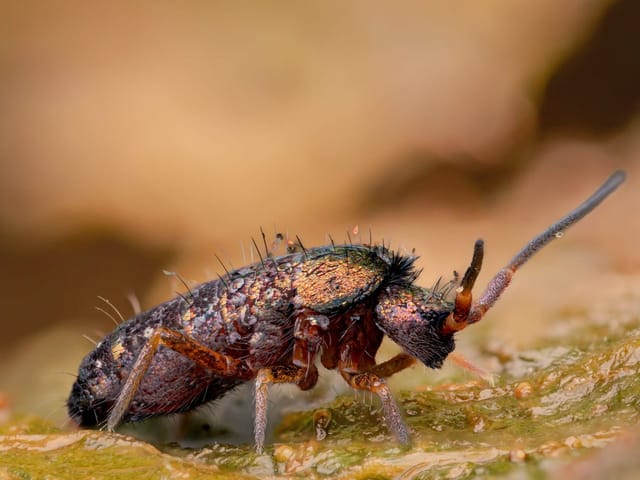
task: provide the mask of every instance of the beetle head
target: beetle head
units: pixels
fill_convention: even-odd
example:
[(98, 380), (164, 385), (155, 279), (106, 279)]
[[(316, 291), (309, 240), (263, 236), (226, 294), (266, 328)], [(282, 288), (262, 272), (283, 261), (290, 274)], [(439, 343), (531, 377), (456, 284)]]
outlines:
[(447, 356), (454, 348), (453, 333), (442, 334), (443, 325), (453, 310), (453, 305), (445, 300), (442, 295), (423, 288), (412, 286), (390, 286), (380, 295), (376, 310), (377, 324), (380, 329), (407, 352), (430, 368), (439, 368)]
[(422, 361), (428, 367), (439, 368), (448, 354), (454, 349), (453, 334), (467, 326), (472, 305), (471, 290), (480, 271), (483, 257), (483, 240), (478, 240), (475, 244), (472, 261), (457, 289), (454, 304), (446, 300), (446, 291), (430, 290), (411, 285), (402, 285), (390, 286), (381, 294), (376, 310), (378, 327), (382, 330), (395, 342), (404, 348), (406, 352)]

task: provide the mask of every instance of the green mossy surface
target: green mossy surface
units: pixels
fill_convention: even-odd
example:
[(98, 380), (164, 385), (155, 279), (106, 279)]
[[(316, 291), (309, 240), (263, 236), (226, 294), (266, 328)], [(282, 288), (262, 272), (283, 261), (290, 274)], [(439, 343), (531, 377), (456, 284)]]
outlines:
[(638, 423), (640, 408), (640, 323), (637, 318), (629, 317), (624, 321), (583, 322), (580, 326), (503, 360), (503, 370), (493, 386), (480, 381), (452, 382), (396, 394), (414, 438), (411, 447), (399, 446), (388, 433), (376, 402), (350, 396), (337, 397), (322, 414), (331, 418), (324, 439), (317, 441), (313, 410), (286, 415), (276, 430), (276, 443), (268, 445), (263, 455), (257, 455), (250, 445), (238, 446), (216, 444), (200, 449), (185, 449), (174, 445), (154, 446), (127, 436), (99, 431), (67, 431), (56, 428), (39, 418), (25, 416), (12, 418), (0, 427), (0, 478), (22, 479), (131, 478), (274, 478), (279, 477), (380, 479), (475, 478), (548, 478), (590, 453), (617, 441)]

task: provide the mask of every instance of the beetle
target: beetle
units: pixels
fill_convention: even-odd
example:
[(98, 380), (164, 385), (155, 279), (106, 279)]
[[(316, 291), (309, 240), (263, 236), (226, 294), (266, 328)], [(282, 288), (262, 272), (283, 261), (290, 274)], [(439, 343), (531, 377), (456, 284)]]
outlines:
[[(183, 412), (219, 398), (243, 382), (255, 381), (255, 408), (254, 435), (257, 452), (263, 452), (269, 384), (293, 383), (303, 390), (312, 389), (318, 380), (317, 357), (327, 369), (336, 369), (351, 387), (379, 395), (387, 425), (401, 444), (409, 444), (410, 434), (385, 379), (418, 361), (437, 370), (454, 347), (455, 334), (482, 319), (508, 286), (515, 272), (543, 247), (591, 211), (625, 180), (625, 172), (616, 170), (585, 202), (535, 237), (494, 276), (477, 302), (472, 300), (472, 289), (482, 266), (484, 241), (476, 240), (470, 265), (457, 286), (454, 300), (448, 300), (446, 288), (423, 288), (414, 284), (420, 273), (414, 265), (417, 256), (400, 254), (382, 245), (362, 244), (331, 245), (307, 249), (302, 247), (284, 256), (266, 258), (191, 289), (187, 295), (177, 297), (121, 323), (82, 360), (67, 403), (69, 415), (79, 426), (114, 429), (123, 422), (134, 422), (155, 416)], [(385, 334), (404, 350), (384, 363), (376, 363), (375, 356)]]

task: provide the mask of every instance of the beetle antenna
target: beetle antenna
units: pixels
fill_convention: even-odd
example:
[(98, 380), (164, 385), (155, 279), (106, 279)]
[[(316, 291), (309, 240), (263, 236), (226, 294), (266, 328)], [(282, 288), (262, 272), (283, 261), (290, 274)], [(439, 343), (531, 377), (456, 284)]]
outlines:
[(479, 274), (481, 269), (484, 253), (484, 244), (483, 240), (479, 239), (475, 242), (473, 256), (471, 262), (464, 275), (460, 285), (457, 290), (452, 318), (452, 322), (448, 326), (455, 331), (465, 327), (472, 305), (472, 289)]
[[(466, 319), (455, 323), (460, 329), (470, 324), (478, 322), (495, 303), (508, 286), (515, 272), (535, 254), (554, 239), (561, 238), (565, 230), (577, 222), (589, 213), (614, 191), (626, 179), (625, 171), (619, 170), (613, 173), (592, 195), (576, 208), (534, 238), (511, 259), (509, 263), (492, 278), (478, 302), (472, 305)], [(469, 272), (468, 270), (463, 281), (463, 292), (465, 280)], [(445, 327), (451, 323), (448, 318)], [(456, 310), (458, 307), (458, 301), (456, 297)]]
[[(454, 304), (454, 309), (452, 313), (447, 319), (442, 329), (442, 334), (449, 334), (467, 327), (467, 321), (472, 305), (472, 289), (479, 274), (481, 269), (484, 253), (484, 244), (483, 240), (479, 239), (475, 242), (473, 256), (471, 262), (465, 273), (459, 286), (456, 290), (456, 294)], [(457, 280), (457, 272), (454, 272), (454, 276)]]

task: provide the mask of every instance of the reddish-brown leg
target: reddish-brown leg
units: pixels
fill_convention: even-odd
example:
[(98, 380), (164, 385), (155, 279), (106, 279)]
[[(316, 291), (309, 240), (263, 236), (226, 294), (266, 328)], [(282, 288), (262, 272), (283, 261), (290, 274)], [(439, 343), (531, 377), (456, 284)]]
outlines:
[(415, 364), (417, 359), (405, 353), (401, 353), (380, 364), (365, 369), (367, 372), (372, 373), (381, 377), (386, 378)]
[(383, 377), (374, 372), (386, 373), (388, 377), (413, 363), (413, 358), (405, 354), (400, 354), (379, 365), (366, 365), (359, 371), (360, 360), (364, 358), (364, 350), (355, 342), (348, 342), (340, 346), (340, 359), (338, 363), (338, 368), (342, 376), (352, 388), (369, 391), (378, 395), (381, 401), (388, 427), (395, 435), (400, 443), (408, 444), (410, 440), (409, 431), (403, 419), (399, 407)]
[(313, 361), (321, 346), (323, 334), (327, 331), (329, 324), (329, 318), (311, 311), (305, 311), (299, 313), (295, 321), (294, 334), (295, 341), (292, 358), (293, 364), (297, 366), (308, 366), (313, 364)]
[(380, 398), (388, 428), (393, 432), (400, 443), (407, 444), (411, 441), (408, 429), (401, 415), (400, 409), (384, 379), (373, 373), (367, 372), (354, 374), (346, 372), (341, 372), (343, 376), (350, 386), (356, 389), (369, 391), (376, 394)]
[(250, 379), (253, 373), (243, 362), (229, 356), (216, 352), (181, 333), (164, 327), (159, 327), (153, 333), (142, 348), (119, 394), (115, 404), (109, 415), (106, 424), (107, 430), (113, 430), (120, 424), (148, 369), (158, 348), (162, 345), (183, 355), (199, 366), (208, 370), (219, 376)]

